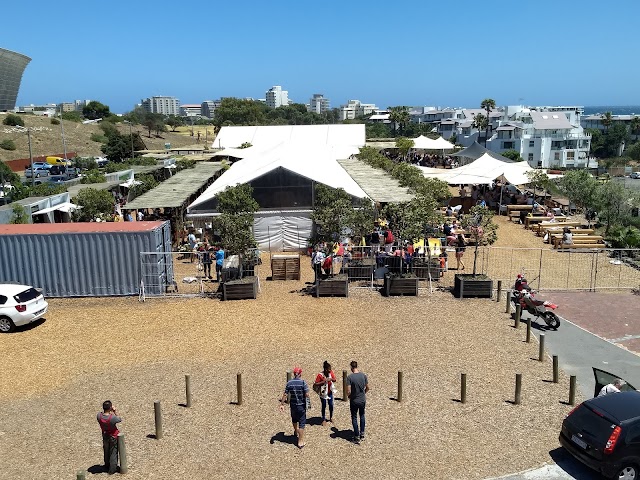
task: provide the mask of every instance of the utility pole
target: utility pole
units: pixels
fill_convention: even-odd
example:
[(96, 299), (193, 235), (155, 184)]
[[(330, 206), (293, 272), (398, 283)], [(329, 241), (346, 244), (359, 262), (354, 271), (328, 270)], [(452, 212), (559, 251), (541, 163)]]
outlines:
[(67, 157), (66, 140), (65, 140), (63, 123), (62, 114), (62, 108), (61, 106), (60, 121), (61, 129), (63, 146), (65, 163), (65, 168), (67, 167), (66, 162), (67, 164)]
[(35, 174), (33, 164), (32, 146), (31, 141), (30, 130), (31, 129), (27, 128), (28, 143), (31, 171), (31, 184), (33, 188), (35, 185)]

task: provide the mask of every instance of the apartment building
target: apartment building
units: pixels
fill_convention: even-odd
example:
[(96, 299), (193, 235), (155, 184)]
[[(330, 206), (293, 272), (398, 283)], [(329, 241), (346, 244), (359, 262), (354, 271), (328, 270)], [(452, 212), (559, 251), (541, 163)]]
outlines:
[(352, 120), (359, 117), (370, 115), (376, 112), (379, 108), (374, 104), (368, 104), (362, 103), (358, 100), (349, 100), (347, 104), (340, 106), (340, 120)]
[(85, 100), (76, 100), (72, 102), (64, 102), (58, 105), (58, 110), (61, 112), (68, 112), (77, 111), (81, 112), (86, 105), (92, 101), (87, 99)]
[(184, 104), (180, 106), (180, 115), (186, 117), (201, 117), (201, 104)]
[[(583, 128), (596, 129), (603, 131), (607, 129), (603, 122), (603, 114), (595, 114), (581, 117), (580, 123)], [(640, 118), (640, 114), (631, 114), (627, 115), (611, 115), (611, 126), (618, 124), (622, 124), (626, 126), (628, 130), (631, 130), (632, 124), (634, 118)]]
[(162, 96), (154, 96), (149, 98), (141, 100), (141, 107), (146, 111), (152, 113), (157, 113), (165, 115), (180, 115), (180, 102), (176, 97)]
[(277, 108), (281, 106), (289, 105), (288, 91), (282, 90), (282, 86), (274, 86), (266, 91), (265, 97), (266, 105), (272, 108)]
[(215, 115), (215, 111), (221, 104), (221, 100), (220, 99), (216, 100), (205, 100), (201, 105), (201, 112), (202, 116), (212, 119)]
[(330, 101), (321, 94), (313, 94), (312, 98), (311, 98), (308, 107), (307, 105), (307, 110), (314, 113), (321, 114), (325, 112), (330, 110)]

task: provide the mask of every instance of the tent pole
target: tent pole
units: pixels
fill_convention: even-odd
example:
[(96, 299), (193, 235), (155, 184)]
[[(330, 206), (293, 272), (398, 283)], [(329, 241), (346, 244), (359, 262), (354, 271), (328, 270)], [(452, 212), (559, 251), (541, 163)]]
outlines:
[[(503, 177), (501, 184), (500, 201), (498, 207), (498, 214), (501, 215), (500, 209), (501, 209), (502, 202), (503, 198), (503, 194), (504, 182), (505, 179)], [(504, 177), (504, 175), (502, 176)]]

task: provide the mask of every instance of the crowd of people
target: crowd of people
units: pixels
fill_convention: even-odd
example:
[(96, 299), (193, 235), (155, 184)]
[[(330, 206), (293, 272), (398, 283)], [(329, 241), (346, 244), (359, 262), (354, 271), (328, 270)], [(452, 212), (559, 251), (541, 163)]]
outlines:
[(457, 158), (448, 155), (444, 155), (427, 153), (423, 153), (414, 150), (405, 156), (399, 153), (398, 149), (388, 149), (381, 152), (384, 156), (396, 162), (405, 161), (414, 165), (433, 168), (446, 168), (444, 169), (456, 168), (460, 166), (460, 164)]

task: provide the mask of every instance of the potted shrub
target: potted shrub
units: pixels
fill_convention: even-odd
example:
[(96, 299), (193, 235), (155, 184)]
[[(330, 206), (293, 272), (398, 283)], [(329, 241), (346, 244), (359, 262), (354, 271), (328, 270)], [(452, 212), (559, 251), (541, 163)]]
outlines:
[(454, 296), (458, 298), (479, 297), (491, 298), (493, 287), (493, 281), (485, 275), (477, 273), (477, 267), (478, 247), (493, 244), (497, 238), (497, 226), (493, 221), (493, 212), (486, 207), (474, 206), (466, 217), (462, 221), (462, 225), (469, 234), (472, 240), (475, 244), (474, 253), (473, 269), (471, 274), (456, 274), (454, 278)]

